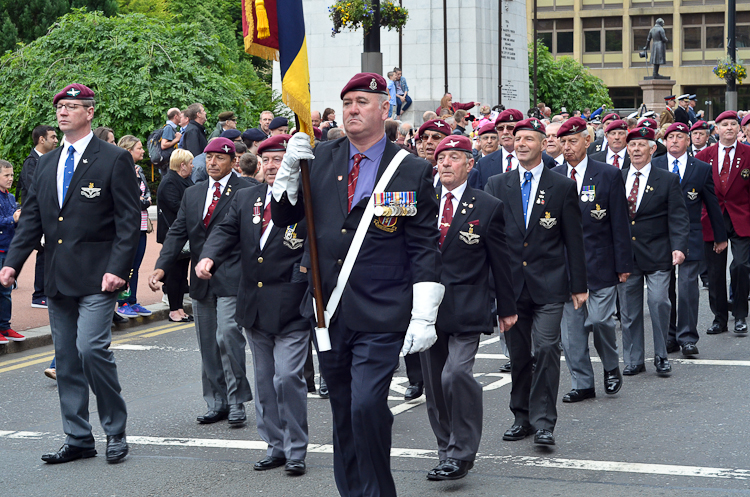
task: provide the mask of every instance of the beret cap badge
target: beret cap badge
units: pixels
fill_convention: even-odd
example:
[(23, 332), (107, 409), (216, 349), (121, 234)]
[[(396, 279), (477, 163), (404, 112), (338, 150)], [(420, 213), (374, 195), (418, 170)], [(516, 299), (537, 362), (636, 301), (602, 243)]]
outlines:
[(370, 83), (369, 85), (370, 89), (374, 91), (375, 90), (377, 89), (377, 83), (375, 79), (376, 78), (372, 78)]
[(70, 88), (66, 93), (69, 95), (74, 97), (79, 95), (82, 92), (79, 90), (74, 88)]

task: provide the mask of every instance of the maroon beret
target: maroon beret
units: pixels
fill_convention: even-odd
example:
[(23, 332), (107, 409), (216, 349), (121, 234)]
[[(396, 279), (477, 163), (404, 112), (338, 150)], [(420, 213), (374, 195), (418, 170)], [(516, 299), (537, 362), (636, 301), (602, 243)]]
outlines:
[(719, 115), (715, 120), (716, 125), (717, 124), (722, 121), (728, 119), (734, 119), (734, 120), (739, 122), (739, 120), (738, 115), (736, 111), (730, 111), (725, 111), (720, 114)]
[(562, 124), (558, 130), (557, 135), (558, 138), (565, 136), (581, 133), (587, 129), (586, 121), (579, 117), (574, 117), (567, 120)]
[(483, 134), (493, 133), (497, 134), (497, 130), (495, 128), (495, 124), (492, 122), (488, 122), (479, 128), (478, 132), (478, 136), (485, 135)]
[(708, 131), (709, 130), (709, 126), (707, 122), (702, 120), (698, 120), (690, 129), (691, 132), (697, 130), (704, 130)]
[(340, 96), (342, 100), (346, 94), (351, 91), (358, 91), (374, 93), (388, 94), (387, 84), (384, 78), (379, 74), (364, 72), (366, 73), (359, 73), (352, 77), (342, 90)]
[(234, 142), (224, 137), (219, 137), (212, 140), (204, 149), (204, 153), (212, 153), (235, 154), (236, 152)]
[(441, 133), (445, 135), (450, 135), (452, 131), (450, 127), (444, 120), (440, 119), (433, 119), (424, 123), (419, 129), (417, 135), (421, 138), (425, 131), (433, 131)]
[(317, 127), (313, 127), (314, 137), (316, 139), (321, 140), (322, 138), (322, 131), (321, 129)]
[(57, 104), (59, 100), (65, 99), (84, 100), (94, 100), (94, 92), (86, 86), (81, 84), (72, 84), (67, 86), (60, 92), (54, 96), (53, 105)]
[(677, 122), (670, 125), (667, 129), (664, 135), (665, 140), (670, 133), (675, 132), (679, 132), (687, 134), (689, 133), (689, 127), (683, 123)]
[(262, 153), (267, 152), (285, 151), (289, 140), (291, 139), (291, 135), (287, 134), (279, 134), (271, 137), (263, 141), (259, 146), (257, 155), (261, 156)]
[(750, 122), (750, 113), (748, 113), (742, 120), (741, 125), (744, 126), (749, 122)]
[(627, 122), (623, 120), (618, 119), (614, 121), (613, 121), (606, 127), (605, 132), (605, 133), (609, 133), (610, 131), (617, 130), (623, 130), (627, 131), (628, 129)]
[(434, 153), (436, 159), (441, 152), (454, 150), (471, 153), (472, 151), (472, 145), (471, 141), (468, 137), (461, 135), (451, 135), (444, 138), (438, 145)]
[(604, 123), (612, 119), (619, 120), (620, 118), (620, 116), (616, 113), (611, 113), (607, 115), (606, 115), (602, 121), (602, 123)]
[(500, 113), (495, 121), (495, 126), (499, 123), (510, 122), (519, 122), (523, 120), (523, 114), (520, 110), (514, 109), (506, 109)]
[(534, 118), (528, 118), (530, 119), (523, 120), (517, 123), (514, 128), (513, 133), (514, 137), (517, 132), (521, 130), (525, 130), (536, 131), (546, 136), (546, 129), (543, 123), (541, 123), (538, 119)]
[(627, 136), (627, 142), (634, 140), (640, 139), (654, 141), (655, 139), (655, 130), (648, 128), (640, 127), (642, 128), (636, 128), (630, 131)]
[(638, 124), (638, 127), (646, 127), (651, 128), (656, 130), (658, 127), (657, 123), (655, 120), (648, 118), (642, 118)]

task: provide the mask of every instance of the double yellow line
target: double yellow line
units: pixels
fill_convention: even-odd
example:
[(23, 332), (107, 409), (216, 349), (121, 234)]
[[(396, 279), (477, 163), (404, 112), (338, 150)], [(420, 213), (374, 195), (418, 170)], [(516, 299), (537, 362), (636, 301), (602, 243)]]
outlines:
[[(193, 327), (194, 323), (184, 324), (171, 324), (157, 326), (138, 331), (127, 333), (120, 338), (112, 341), (112, 345), (116, 345), (135, 341), (140, 339), (153, 337)], [(54, 356), (54, 351), (28, 355), (21, 358), (0, 361), (0, 373), (11, 371), (38, 364), (50, 362)]]

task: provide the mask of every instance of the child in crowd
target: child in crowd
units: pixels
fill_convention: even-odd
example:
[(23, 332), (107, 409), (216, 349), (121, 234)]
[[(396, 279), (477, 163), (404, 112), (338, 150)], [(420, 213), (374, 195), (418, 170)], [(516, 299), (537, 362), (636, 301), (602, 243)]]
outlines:
[[(8, 249), (15, 232), (15, 228), (21, 212), (13, 194), (9, 190), (12, 186), (14, 178), (13, 166), (8, 161), (0, 160), (0, 268), (4, 265)], [(0, 344), (6, 344), (10, 341), (24, 341), (25, 337), (11, 329), (10, 323), (12, 308), (12, 302), (11, 298), (12, 286), (7, 288), (0, 284)]]

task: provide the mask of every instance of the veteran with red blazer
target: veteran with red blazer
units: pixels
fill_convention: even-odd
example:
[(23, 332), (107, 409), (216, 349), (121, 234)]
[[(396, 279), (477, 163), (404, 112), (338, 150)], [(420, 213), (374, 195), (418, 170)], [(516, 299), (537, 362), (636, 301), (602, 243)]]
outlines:
[[(735, 319), (734, 332), (740, 334), (747, 334), (748, 296), (750, 289), (750, 264), (747, 259), (750, 252), (750, 170), (750, 146), (740, 143), (737, 138), (740, 127), (736, 111), (725, 111), (717, 117), (716, 124), (719, 136), (719, 142), (699, 152), (695, 157), (711, 166), (716, 195), (723, 214), (724, 223), (733, 257), (730, 267), (730, 272), (734, 295), (732, 312)], [(726, 251), (718, 254), (712, 251), (715, 238), (708, 213), (704, 207), (702, 215), (703, 235), (709, 278), (709, 303), (714, 316), (713, 325), (708, 329), (707, 334), (717, 334), (727, 331), (728, 315), (728, 306), (726, 290), (726, 268), (727, 258)]]

